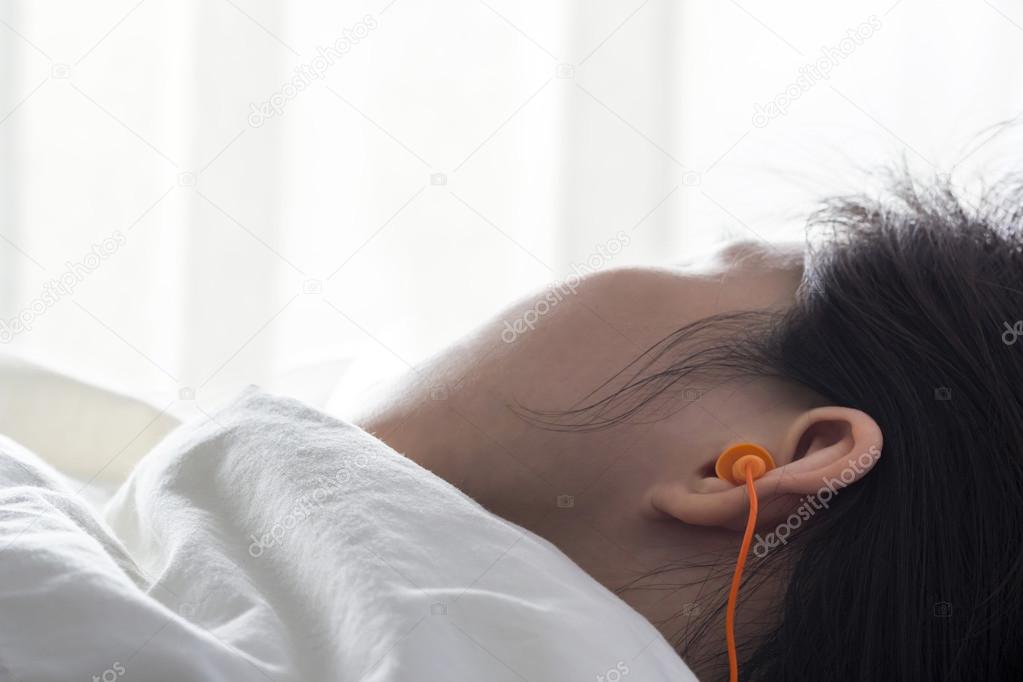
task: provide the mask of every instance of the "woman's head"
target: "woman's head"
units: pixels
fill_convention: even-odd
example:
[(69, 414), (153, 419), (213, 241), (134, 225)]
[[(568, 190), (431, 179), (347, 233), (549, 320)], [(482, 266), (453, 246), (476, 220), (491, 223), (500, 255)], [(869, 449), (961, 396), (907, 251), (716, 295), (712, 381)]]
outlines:
[[(752, 589), (780, 574), (786, 576), (776, 604), (761, 611), (745, 649), (744, 678), (770, 680), (1007, 679), (1023, 665), (1018, 643), (1023, 626), (1023, 321), (1023, 203), (1013, 185), (1002, 185), (975, 208), (963, 203), (943, 184), (925, 191), (903, 180), (885, 202), (858, 197), (833, 199), (815, 216), (811, 227), (822, 240), (808, 255), (804, 281), (792, 305), (781, 314), (732, 313), (688, 327), (653, 351), (657, 361), (602, 398), (560, 416), (554, 422), (579, 427), (635, 417), (656, 402), (671, 402), (675, 382), (697, 376), (726, 382), (759, 375), (804, 387), (828, 405), (850, 408), (870, 417), (857, 423), (864, 430), (875, 424), (883, 435), (883, 455), (850, 458), (850, 468), (863, 467), (864, 475), (847, 475), (836, 493), (828, 486), (800, 504), (797, 516), (776, 528), (759, 526), (764, 542), (748, 578)], [(680, 633), (679, 647), (696, 645), (708, 632), (694, 627)], [(807, 455), (800, 445), (791, 466)], [(850, 437), (836, 432), (823, 438)]]
[[(855, 198), (833, 200), (812, 220), (816, 246), (798, 262), (768, 246), (732, 248), (709, 270), (634, 269), (595, 274), (563, 297), (533, 296), (424, 366), (362, 423), (385, 440), (505, 516), (550, 539), (599, 581), (614, 589), (663, 631), (698, 673), (713, 679), (725, 668), (722, 609), (746, 513), (745, 492), (714, 477), (713, 462), (727, 444), (746, 439), (767, 445), (779, 466), (757, 483), (762, 502), (760, 538), (786, 540), (760, 550), (748, 566), (738, 624), (743, 675), (756, 679), (984, 679), (1020, 657), (1009, 645), (1020, 627), (1023, 572), (1023, 336), (1015, 343), (1015, 322), (1023, 318), (1023, 208), (1010, 191), (973, 210), (942, 187), (924, 193), (903, 182), (886, 202)], [(542, 297), (546, 312), (515, 339), (504, 338), (508, 323), (536, 310)]]
[(810, 256), (805, 284), (793, 307), (762, 340), (759, 356), (764, 370), (808, 388), (834, 404), (852, 407), (872, 416), (884, 434), (883, 454), (869, 475), (836, 496), (832, 504), (791, 545), (791, 575), (777, 626), (769, 630), (748, 662), (747, 671), (764, 679), (1008, 679), (1010, 664), (1019, 674), (1023, 659), (1018, 644), (1023, 621), (1023, 334), (1023, 202), (1012, 186), (1004, 186), (975, 208), (963, 203), (944, 185), (925, 192), (901, 181), (889, 203), (856, 198), (833, 200), (816, 218), (816, 226), (830, 230), (826, 244)]

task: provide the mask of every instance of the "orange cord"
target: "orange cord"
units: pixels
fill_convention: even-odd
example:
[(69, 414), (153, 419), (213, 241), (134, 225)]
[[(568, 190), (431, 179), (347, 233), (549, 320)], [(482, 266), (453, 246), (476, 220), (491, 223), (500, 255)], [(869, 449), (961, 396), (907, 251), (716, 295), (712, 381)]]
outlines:
[(754, 473), (752, 464), (747, 464), (745, 470), (747, 491), (749, 495), (750, 503), (749, 516), (737, 560), (727, 604), (726, 619), (726, 636), (730, 671), (729, 682), (738, 682), (738, 663), (734, 629), (736, 605), (743, 571), (754, 533), (758, 512), (758, 502), (754, 484)]

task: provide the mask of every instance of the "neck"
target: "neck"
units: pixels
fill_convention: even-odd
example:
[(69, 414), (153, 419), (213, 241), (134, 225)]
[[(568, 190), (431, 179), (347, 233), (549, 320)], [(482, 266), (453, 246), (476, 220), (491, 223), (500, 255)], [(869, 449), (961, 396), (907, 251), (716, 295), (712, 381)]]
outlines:
[[(461, 391), (447, 394), (443, 400), (401, 400), (359, 422), (391, 447), (462, 490), (492, 512), (550, 541), (586, 572), (652, 622), (670, 642), (678, 639), (679, 633), (699, 623), (719, 607), (731, 576), (728, 570), (733, 550), (732, 534), (689, 526), (660, 515), (649, 504), (647, 492), (652, 474), (641, 454), (646, 451), (652, 429), (617, 428), (609, 431), (574, 433), (547, 431), (529, 424), (507, 407)], [(723, 625), (714, 623), (706, 633), (711, 647), (722, 643)], [(409, 386), (392, 394), (411, 396), (416, 389)], [(698, 565), (686, 565), (685, 560), (703, 556)]]

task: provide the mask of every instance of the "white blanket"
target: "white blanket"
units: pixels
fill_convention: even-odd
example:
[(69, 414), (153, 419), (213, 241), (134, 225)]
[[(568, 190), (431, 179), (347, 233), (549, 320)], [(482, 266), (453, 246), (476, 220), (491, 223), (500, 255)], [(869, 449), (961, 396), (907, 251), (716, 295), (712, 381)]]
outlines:
[(142, 462), (111, 502), (104, 524), (38, 459), (6, 439), (0, 445), (0, 680), (205, 681), (513, 681), (622, 680), (683, 682), (696, 679), (653, 627), (544, 540), (485, 511), (464, 494), (360, 430), (292, 401), (250, 390), (206, 423), (183, 425)]

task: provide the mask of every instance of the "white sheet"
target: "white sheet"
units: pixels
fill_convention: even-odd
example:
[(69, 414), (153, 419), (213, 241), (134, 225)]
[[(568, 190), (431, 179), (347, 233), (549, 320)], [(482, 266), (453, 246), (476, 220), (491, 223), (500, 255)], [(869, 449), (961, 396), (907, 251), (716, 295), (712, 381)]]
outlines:
[(465, 495), (360, 430), (291, 401), (250, 390), (207, 423), (182, 426), (144, 460), (107, 509), (108, 528), (43, 465), (8, 441), (0, 444), (0, 673), (20, 681), (82, 679), (157, 681), (179, 680), (444, 681), (695, 680), (654, 628), (545, 541), (486, 512)]

